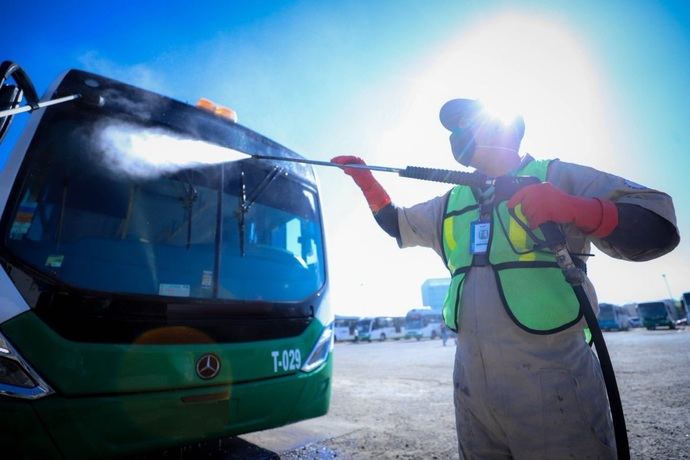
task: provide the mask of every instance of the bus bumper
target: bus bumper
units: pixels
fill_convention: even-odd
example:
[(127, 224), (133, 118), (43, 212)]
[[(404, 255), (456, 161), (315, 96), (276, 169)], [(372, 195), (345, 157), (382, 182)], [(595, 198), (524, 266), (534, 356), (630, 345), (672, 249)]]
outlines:
[(12, 453), (8, 458), (52, 458), (89, 459), (108, 458), (172, 447), (200, 440), (236, 435), (280, 426), (300, 420), (324, 415), (328, 411), (331, 389), (332, 353), (326, 363), (311, 373), (301, 373), (255, 382), (174, 391), (65, 398), (58, 394), (34, 401), (21, 401), (0, 397), (0, 443), (3, 447), (3, 454)]

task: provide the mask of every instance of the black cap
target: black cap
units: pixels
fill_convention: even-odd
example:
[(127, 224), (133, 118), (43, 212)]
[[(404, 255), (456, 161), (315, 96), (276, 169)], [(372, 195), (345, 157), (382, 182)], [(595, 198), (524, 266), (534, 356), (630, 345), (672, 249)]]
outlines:
[(458, 127), (458, 122), (461, 118), (468, 117), (473, 117), (482, 112), (482, 105), (477, 100), (469, 99), (452, 99), (445, 103), (440, 110), (439, 117), (443, 126), (450, 131), (452, 131)]

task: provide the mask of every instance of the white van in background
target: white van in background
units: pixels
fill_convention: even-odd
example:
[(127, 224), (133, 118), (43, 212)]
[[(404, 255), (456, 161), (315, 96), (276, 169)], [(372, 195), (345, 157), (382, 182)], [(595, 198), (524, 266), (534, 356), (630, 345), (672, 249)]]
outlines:
[(417, 340), (424, 338), (435, 339), (441, 337), (441, 325), (443, 321), (442, 314), (440, 311), (433, 310), (429, 307), (413, 308), (407, 313), (405, 325), (406, 333), (406, 338), (414, 338)]
[(354, 316), (343, 316), (335, 315), (334, 330), (334, 338), (336, 342), (347, 341), (352, 341), (356, 339), (356, 326), (360, 317)]
[(363, 341), (365, 340), (370, 342), (374, 340), (384, 341), (388, 339), (397, 339), (404, 338), (405, 334), (405, 317), (388, 317), (380, 316), (378, 317), (363, 318), (358, 321), (356, 326), (357, 334), (356, 340)]

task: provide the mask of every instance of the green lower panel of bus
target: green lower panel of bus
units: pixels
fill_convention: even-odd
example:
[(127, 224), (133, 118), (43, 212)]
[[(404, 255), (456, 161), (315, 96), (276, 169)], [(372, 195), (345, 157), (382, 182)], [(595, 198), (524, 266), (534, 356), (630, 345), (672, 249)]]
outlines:
[[(68, 458), (106, 458), (188, 443), (197, 440), (257, 431), (325, 414), (329, 406), (332, 352), (325, 364), (309, 372), (299, 371), (326, 327), (316, 318), (299, 337), (239, 343), (175, 343), (179, 329), (163, 330), (173, 339), (171, 344), (148, 344), (144, 341), (130, 344), (82, 343), (67, 340), (57, 334), (30, 310), (0, 325), (0, 331), (56, 393), (31, 402), (0, 396), (0, 458), (48, 458), (60, 451)], [(202, 379), (196, 368), (207, 354), (214, 354), (221, 366), (215, 378)]]
[(15, 459), (42, 459), (49, 460), (62, 458), (58, 450), (49, 435), (45, 430), (38, 415), (34, 410), (33, 403), (4, 397), (0, 397), (0, 445), (0, 458)]
[(83, 459), (108, 458), (170, 447), (200, 440), (240, 434), (280, 426), (300, 420), (324, 415), (328, 411), (331, 389), (332, 357), (324, 365), (310, 374), (302, 373), (250, 383), (184, 390), (138, 394), (69, 398), (53, 395), (39, 401), (27, 402), (0, 398), (0, 442), (5, 453), (12, 452), (11, 458), (53, 458), (59, 456), (53, 446), (53, 441), (66, 458)]
[[(301, 335), (289, 338), (233, 343), (183, 343), (185, 334), (190, 334), (189, 328), (162, 328), (154, 334), (165, 336), (170, 344), (149, 344), (145, 338), (129, 344), (86, 343), (67, 340), (56, 333), (30, 310), (0, 325), (0, 330), (5, 336), (38, 373), (58, 394), (70, 397), (80, 397), (89, 395), (154, 392), (205, 386), (229, 385), (275, 378), (292, 374), (303, 365), (326, 326), (315, 318)], [(195, 369), (200, 358), (210, 353), (219, 359), (220, 369), (216, 378), (205, 380), (200, 378)]]

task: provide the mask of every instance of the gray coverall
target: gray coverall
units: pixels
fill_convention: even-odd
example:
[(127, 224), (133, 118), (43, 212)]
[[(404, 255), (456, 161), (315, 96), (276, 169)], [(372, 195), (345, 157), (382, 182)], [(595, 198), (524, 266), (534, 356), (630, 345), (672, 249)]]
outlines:
[[(464, 282), (454, 373), (454, 397), (460, 458), (504, 459), (616, 458), (615, 443), (607, 397), (598, 359), (584, 340), (585, 321), (557, 333), (546, 335), (531, 334), (517, 326), (508, 315), (499, 297), (492, 266), (471, 267)], [(630, 203), (652, 211), (677, 227), (671, 198), (665, 194), (590, 168), (555, 160), (550, 164), (547, 180), (569, 194), (606, 199), (619, 203)], [(445, 195), (407, 208), (398, 208), (398, 222), (400, 233), (399, 247), (423, 246), (432, 248), (442, 257), (441, 223), (444, 213)], [(568, 248), (573, 253), (589, 254), (591, 240), (574, 226), (565, 225)], [(608, 255), (624, 260), (636, 260), (636, 256), (614, 247), (604, 240), (591, 239), (595, 246)], [(598, 306), (597, 297), (588, 279), (584, 287), (595, 310)], [(673, 248), (669, 247), (652, 254), (646, 253), (645, 259), (659, 256)], [(527, 286), (524, 295), (531, 295)]]

